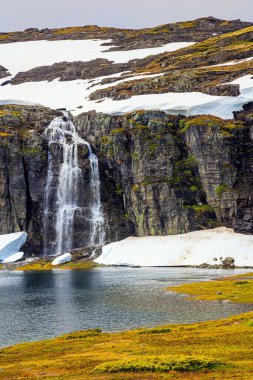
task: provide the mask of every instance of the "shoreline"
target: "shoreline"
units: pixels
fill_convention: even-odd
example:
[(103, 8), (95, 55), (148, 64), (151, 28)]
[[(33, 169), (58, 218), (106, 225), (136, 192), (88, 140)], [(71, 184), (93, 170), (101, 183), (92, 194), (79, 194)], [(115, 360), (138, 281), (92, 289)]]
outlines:
[(221, 269), (227, 271), (225, 270), (238, 269), (253, 270), (253, 266), (232, 266), (224, 267), (220, 265), (209, 265), (203, 264), (199, 265), (163, 266), (149, 266), (125, 265), (107, 265), (99, 264), (92, 260), (88, 258), (76, 258), (72, 261), (62, 264), (55, 266), (51, 265), (52, 260), (48, 258), (41, 258), (37, 257), (30, 261), (22, 261), (14, 263), (6, 264), (0, 264), (0, 270), (15, 271), (46, 271), (58, 269), (69, 270), (80, 269), (91, 269), (101, 267), (113, 267), (119, 268), (126, 267), (134, 269), (145, 268), (189, 268), (204, 269), (217, 270)]

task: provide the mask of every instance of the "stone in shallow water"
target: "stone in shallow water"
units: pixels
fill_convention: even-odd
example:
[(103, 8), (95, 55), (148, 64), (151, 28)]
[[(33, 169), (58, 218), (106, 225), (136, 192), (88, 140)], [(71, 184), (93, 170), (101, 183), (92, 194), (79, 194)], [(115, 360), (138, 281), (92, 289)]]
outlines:
[(70, 253), (66, 253), (57, 257), (53, 260), (52, 265), (54, 266), (66, 263), (71, 261), (72, 259), (72, 255)]

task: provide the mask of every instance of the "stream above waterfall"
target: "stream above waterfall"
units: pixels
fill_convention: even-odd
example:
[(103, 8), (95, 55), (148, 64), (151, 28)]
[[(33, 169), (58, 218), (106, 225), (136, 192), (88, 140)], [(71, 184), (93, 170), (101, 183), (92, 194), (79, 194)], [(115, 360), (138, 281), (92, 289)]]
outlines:
[(111, 331), (131, 329), (142, 326), (151, 327), (157, 325), (183, 323), (192, 323), (207, 320), (224, 318), (236, 314), (252, 310), (252, 305), (223, 302), (190, 301), (183, 295), (165, 291), (166, 287), (194, 281), (205, 281), (221, 276), (227, 276), (247, 272), (247, 270), (213, 270), (190, 268), (118, 268), (108, 267), (89, 270), (78, 270), (68, 271), (64, 270), (21, 272), (15, 272), (0, 271), (0, 288), (1, 292), (0, 305), (1, 334), (0, 339), (0, 347), (26, 341), (33, 341), (52, 337), (77, 330), (100, 328), (105, 331)]

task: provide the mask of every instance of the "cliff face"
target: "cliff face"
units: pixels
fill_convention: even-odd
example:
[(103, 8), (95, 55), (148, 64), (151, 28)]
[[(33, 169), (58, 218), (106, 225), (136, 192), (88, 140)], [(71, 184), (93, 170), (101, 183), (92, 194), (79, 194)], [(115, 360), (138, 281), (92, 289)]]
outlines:
[(37, 248), (40, 247), (43, 237), (43, 209), (44, 189), (47, 173), (47, 142), (43, 136), (43, 131), (48, 124), (57, 114), (57, 112), (41, 107), (0, 106), (0, 234), (15, 232), (24, 230), (28, 232), (29, 236), (28, 245), (28, 252), (37, 252)]
[[(44, 235), (43, 219), (45, 186), (47, 181), (48, 165), (48, 152), (49, 148), (47, 136), (44, 131), (54, 117), (63, 115), (60, 112), (37, 106), (0, 106), (0, 234), (15, 232), (24, 230), (28, 232), (28, 241), (25, 249), (27, 254), (42, 254)], [(105, 219), (107, 240), (119, 240), (134, 233), (131, 222), (125, 216), (125, 211), (122, 201), (122, 196), (115, 192), (114, 183), (110, 177), (101, 173), (102, 179), (102, 189), (105, 214)], [(88, 159), (88, 150), (80, 146), (78, 153), (79, 164), (82, 170), (82, 188), (78, 189), (80, 193), (80, 197), (84, 197), (84, 204), (89, 203), (90, 199), (90, 167)], [(75, 247), (86, 246), (90, 240), (86, 233), (89, 228), (87, 219), (89, 215), (78, 215), (75, 220), (75, 228), (74, 235)], [(55, 218), (56, 210), (55, 197), (52, 197), (52, 201), (49, 206), (48, 228), (50, 232), (49, 241), (53, 242), (55, 238)], [(62, 161), (62, 151), (59, 146), (52, 144), (49, 149), (56, 168)], [(57, 170), (52, 186), (52, 191), (56, 196), (58, 179)]]
[[(234, 228), (238, 232), (253, 233), (253, 112), (249, 104), (247, 110), (235, 114), (235, 120), (226, 121), (210, 116), (202, 116), (191, 118), (167, 115), (159, 111), (141, 111), (121, 116), (111, 116), (92, 112), (83, 114), (75, 118), (75, 125), (81, 137), (88, 140), (99, 159), (101, 186), (101, 197), (105, 218), (106, 241), (116, 241), (131, 235), (139, 236), (177, 234), (200, 229), (216, 227), (222, 225)], [(43, 245), (43, 215), (44, 191), (47, 177), (48, 161), (48, 143), (44, 131), (52, 119), (61, 113), (37, 106), (0, 106), (0, 234), (26, 230), (29, 235), (26, 253), (41, 254)], [(83, 173), (83, 197), (89, 199), (90, 168), (86, 153), (80, 148), (79, 163)], [(81, 220), (76, 220), (76, 247), (84, 246), (89, 242), (86, 238), (84, 224)], [(51, 204), (52, 218), (52, 240), (54, 239), (53, 220), (54, 206)], [(59, 150), (52, 146), (51, 155), (60, 155)]]
[(253, 169), (252, 165), (253, 149), (253, 122), (252, 111), (248, 110), (236, 114), (236, 120), (225, 121), (211, 116), (203, 116), (188, 119), (180, 116), (169, 116), (162, 112), (137, 112), (124, 116), (110, 116), (94, 113), (82, 114), (75, 119), (80, 134), (89, 139), (99, 155), (103, 177), (112, 178), (114, 182), (114, 191), (122, 196), (127, 218), (133, 223), (136, 235), (140, 236), (151, 235), (176, 234), (204, 228), (210, 228), (222, 225), (232, 227), (238, 232), (253, 233)]

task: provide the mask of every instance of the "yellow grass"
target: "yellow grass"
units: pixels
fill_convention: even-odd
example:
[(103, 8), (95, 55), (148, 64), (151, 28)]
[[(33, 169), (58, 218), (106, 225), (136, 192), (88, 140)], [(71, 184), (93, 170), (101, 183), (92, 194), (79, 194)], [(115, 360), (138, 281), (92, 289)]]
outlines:
[(248, 303), (253, 303), (253, 273), (248, 274), (235, 276), (219, 279), (215, 281), (184, 284), (178, 286), (167, 288), (170, 290), (177, 292), (189, 294), (191, 299), (206, 300), (229, 300), (233, 302)]
[(38, 270), (40, 271), (58, 269), (90, 269), (98, 266), (99, 265), (90, 260), (80, 261), (74, 261), (67, 263), (55, 266), (52, 266), (51, 263), (42, 259), (31, 263), (25, 264), (17, 268), (16, 269), (16, 270), (21, 271), (34, 271)]

